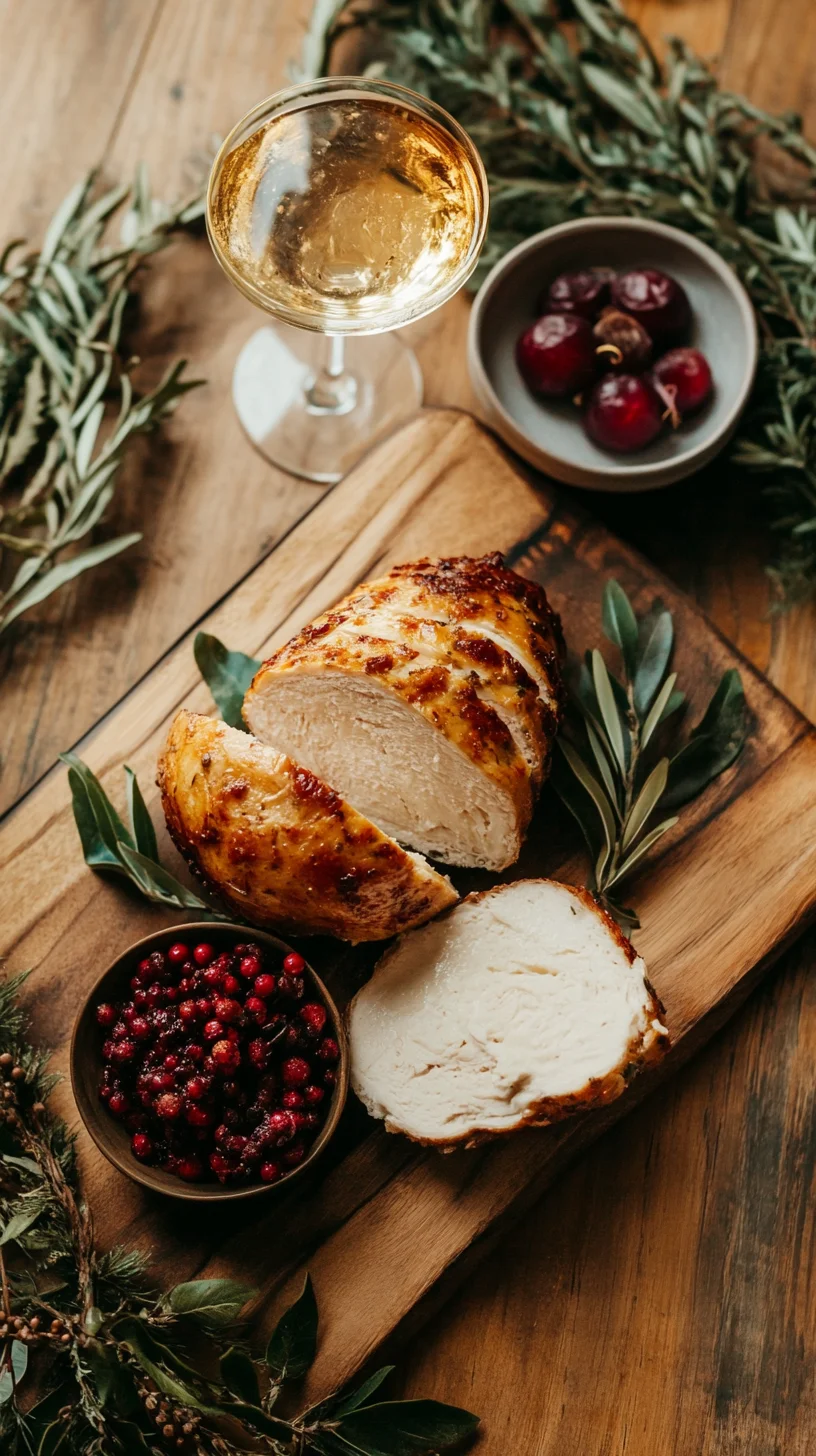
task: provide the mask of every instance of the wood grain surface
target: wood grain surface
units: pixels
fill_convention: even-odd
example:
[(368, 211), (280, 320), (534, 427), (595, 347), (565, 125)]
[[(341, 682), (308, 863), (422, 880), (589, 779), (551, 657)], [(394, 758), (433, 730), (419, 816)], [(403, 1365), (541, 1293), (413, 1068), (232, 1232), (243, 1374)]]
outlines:
[[(813, 1229), (813, 936), (798, 945), (728, 1031), (680, 1078), (612, 1133), (548, 1194), (520, 1230), (402, 1359), (405, 1389), (469, 1402), (490, 1422), (485, 1450), (597, 1456), (664, 1451), (796, 1456), (810, 1450), (816, 1412)], [(132, 473), (108, 530), (143, 529), (144, 545), (47, 604), (6, 645), (2, 658), (4, 722), (0, 803), (7, 807), (313, 504), (320, 492), (270, 471), (246, 447), (232, 415), (227, 386), (233, 357), (254, 322), (246, 305), (222, 282), (202, 243), (185, 243), (156, 260), (137, 343), (152, 372), (180, 351), (211, 383), (180, 410), (168, 445), (145, 453)], [(223, 132), (248, 105), (282, 81), (285, 61), (297, 48), (309, 0), (81, 0), (6, 0), (0, 11), (0, 113), (5, 138), (3, 233), (38, 235), (69, 181), (97, 160), (114, 177), (145, 156), (159, 191), (177, 193), (211, 130)], [(816, 714), (813, 607), (769, 617), (765, 533), (752, 485), (726, 482), (716, 466), (700, 480), (649, 497), (597, 499), (591, 507), (696, 598), (726, 635), (812, 719)], [(816, 134), (812, 58), (815, 11), (807, 0), (629, 0), (654, 39), (678, 31), (707, 55), (721, 55), (724, 79), (762, 104), (798, 109)], [(468, 305), (460, 299), (410, 332), (424, 366), (428, 401), (470, 407), (462, 350)], [(40, 1024), (47, 1037), (55, 1022), (43, 1006)]]

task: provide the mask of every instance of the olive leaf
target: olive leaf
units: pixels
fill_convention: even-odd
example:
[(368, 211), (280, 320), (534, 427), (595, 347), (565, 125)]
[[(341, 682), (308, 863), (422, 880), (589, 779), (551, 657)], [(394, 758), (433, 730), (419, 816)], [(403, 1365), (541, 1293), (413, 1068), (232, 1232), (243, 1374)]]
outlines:
[(217, 637), (200, 631), (194, 640), (194, 653), (196, 662), (224, 721), (233, 727), (243, 728), (242, 707), (244, 696), (261, 663), (257, 660), (241, 652), (228, 649)]
[[(569, 736), (561, 735), (551, 778), (553, 787), (581, 828), (591, 859), (590, 887), (623, 927), (632, 930), (639, 924), (635, 912), (619, 902), (616, 889), (678, 820), (668, 812), (700, 794), (739, 754), (747, 736), (748, 716), (742, 684), (736, 668), (726, 671), (701, 720), (686, 742), (655, 759), (654, 744), (670, 732), (662, 727), (686, 700), (676, 687), (677, 673), (668, 671), (674, 634), (671, 616), (664, 608), (653, 608), (639, 623), (623, 588), (612, 579), (604, 585), (601, 618), (606, 636), (621, 652), (625, 682), (617, 683), (598, 648), (589, 653), (579, 672), (572, 699), (579, 716)], [(658, 811), (664, 815), (655, 826)]]
[(273, 1380), (279, 1384), (289, 1379), (299, 1379), (307, 1372), (314, 1360), (317, 1346), (318, 1322), (317, 1304), (311, 1280), (307, 1274), (301, 1295), (283, 1314), (271, 1336), (266, 1350), (265, 1359)]
[[(77, 577), (125, 551), (141, 539), (139, 531), (96, 543), (90, 537), (113, 499), (122, 464), (134, 438), (159, 428), (186, 392), (201, 382), (184, 378), (185, 360), (173, 364), (154, 390), (142, 393), (133, 387), (132, 374), (139, 362), (122, 337), (125, 306), (135, 293), (138, 263), (194, 221), (196, 199), (158, 213), (150, 198), (145, 170), (140, 168), (132, 189), (120, 186), (95, 199), (93, 173), (74, 185), (57, 209), (40, 248), (20, 255), (13, 243), (3, 250), (0, 264), (0, 485), (6, 486), (0, 513), (0, 551), (3, 555), (4, 588), (0, 595), (0, 631)], [(127, 247), (111, 247), (104, 236), (111, 214), (138, 194), (149, 204)], [(110, 428), (102, 429), (107, 414)]]

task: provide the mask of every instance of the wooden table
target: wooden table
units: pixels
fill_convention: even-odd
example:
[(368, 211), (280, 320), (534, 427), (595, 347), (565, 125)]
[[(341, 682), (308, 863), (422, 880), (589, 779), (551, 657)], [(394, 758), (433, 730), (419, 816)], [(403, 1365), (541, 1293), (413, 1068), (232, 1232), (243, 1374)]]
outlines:
[[(548, 1456), (797, 1455), (814, 1449), (816, 1348), (813, 1085), (816, 1008), (813, 936), (797, 945), (739, 1017), (690, 1068), (583, 1157), (404, 1354), (401, 1391), (456, 1400), (482, 1413), (488, 1425), (482, 1450)], [(204, 244), (183, 243), (157, 261), (146, 292), (140, 347), (152, 370), (182, 352), (210, 383), (185, 402), (164, 445), (146, 447), (131, 469), (109, 529), (144, 531), (142, 546), (58, 596), (25, 622), (1, 654), (4, 730), (0, 776), (0, 808), (7, 809), (317, 500), (320, 490), (271, 471), (245, 444), (229, 403), (228, 382), (235, 353), (254, 323), (250, 310), (220, 276)], [(178, 193), (201, 145), (282, 80), (285, 59), (297, 52), (309, 0), (88, 0), (7, 0), (0, 13), (0, 112), (5, 145), (3, 234), (36, 237), (71, 180), (94, 161), (117, 178), (145, 159), (159, 193)], [(726, 634), (812, 718), (816, 716), (815, 609), (769, 617), (763, 529), (751, 485), (718, 495), (716, 470), (704, 482), (643, 498), (596, 499), (592, 507), (696, 597)], [(631, 8), (654, 36), (679, 31), (706, 54), (721, 53), (726, 81), (763, 104), (816, 116), (809, 61), (816, 41), (816, 8), (805, 0), (631, 0)], [(468, 305), (462, 299), (410, 331), (424, 367), (429, 402), (471, 408), (462, 347)]]

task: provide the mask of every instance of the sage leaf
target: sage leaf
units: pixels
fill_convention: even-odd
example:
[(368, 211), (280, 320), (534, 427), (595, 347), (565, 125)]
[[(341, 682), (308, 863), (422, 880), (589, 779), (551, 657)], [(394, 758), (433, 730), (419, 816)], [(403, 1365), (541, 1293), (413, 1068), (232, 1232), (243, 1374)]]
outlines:
[(98, 831), (109, 851), (116, 857), (120, 844), (135, 848), (134, 840), (116, 811), (95, 774), (71, 751), (59, 756), (80, 779), (86, 792)]
[[(68, 780), (71, 791), (74, 817), (79, 834), (85, 860), (89, 867), (99, 869), (105, 868), (121, 873), (125, 871), (116, 851), (109, 848), (100, 830), (85, 781), (76, 768), (69, 767)], [(63, 761), (67, 761), (68, 755), (62, 755)]]
[(602, 625), (607, 639), (621, 650), (627, 677), (633, 678), (637, 669), (638, 647), (638, 627), (636, 618), (628, 597), (617, 581), (611, 578), (605, 585), (602, 600)]
[(219, 1362), (222, 1381), (228, 1390), (241, 1401), (252, 1406), (259, 1406), (261, 1398), (256, 1370), (252, 1360), (246, 1353), (231, 1346), (221, 1357)]
[(233, 727), (243, 728), (242, 707), (245, 695), (253, 678), (261, 665), (260, 661), (238, 651), (229, 650), (217, 637), (200, 631), (196, 636), (194, 644), (194, 654), (197, 665), (212, 694), (224, 721)]
[(307, 1273), (301, 1295), (282, 1316), (271, 1336), (266, 1351), (265, 1360), (274, 1381), (279, 1384), (289, 1379), (299, 1379), (307, 1372), (314, 1360), (317, 1346), (318, 1322), (318, 1310), (311, 1279)]
[(581, 785), (586, 791), (597, 810), (603, 831), (604, 842), (596, 868), (596, 880), (600, 883), (605, 865), (612, 856), (616, 837), (616, 825), (612, 807), (601, 786), (567, 739), (559, 739), (559, 747), (564, 757)]
[(634, 89), (612, 73), (594, 64), (584, 63), (581, 68), (583, 76), (589, 86), (602, 100), (639, 130), (654, 138), (662, 138), (661, 123)]
[(194, 1318), (207, 1325), (215, 1327), (227, 1327), (237, 1321), (241, 1312), (255, 1291), (243, 1284), (230, 1279), (207, 1279), (186, 1282), (175, 1286), (166, 1297), (166, 1305), (175, 1314)]
[(639, 631), (638, 664), (634, 677), (633, 688), (635, 710), (641, 719), (646, 715), (663, 680), (670, 660), (673, 643), (673, 624), (671, 614), (665, 609), (648, 614), (641, 622)]
[(124, 765), (128, 803), (128, 809), (135, 848), (148, 859), (158, 863), (158, 847), (155, 829), (145, 803), (135, 774), (129, 766)]
[(10, 1355), (10, 1369), (8, 1364), (4, 1365), (0, 1374), (0, 1406), (9, 1401), (14, 1393), (16, 1387), (22, 1380), (26, 1373), (28, 1365), (28, 1347), (20, 1341), (14, 1339), (11, 1344)]
[(163, 867), (126, 845), (119, 845), (119, 855), (121, 862), (133, 881), (146, 897), (153, 902), (183, 909), (194, 909), (202, 912), (205, 916), (217, 919), (225, 917), (187, 888)]
[(419, 1456), (423, 1453), (437, 1452), (461, 1441), (475, 1431), (479, 1424), (479, 1418), (466, 1410), (429, 1400), (414, 1400), (375, 1404), (353, 1411), (340, 1419), (337, 1429), (339, 1435), (369, 1456)]

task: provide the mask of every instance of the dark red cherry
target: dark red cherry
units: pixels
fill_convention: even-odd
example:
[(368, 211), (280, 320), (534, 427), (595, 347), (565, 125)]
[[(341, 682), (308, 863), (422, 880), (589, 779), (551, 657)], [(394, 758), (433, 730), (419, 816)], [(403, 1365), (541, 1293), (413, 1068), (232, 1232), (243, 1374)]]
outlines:
[(604, 449), (618, 453), (634, 452), (644, 448), (658, 436), (662, 428), (665, 407), (656, 389), (647, 377), (628, 374), (610, 374), (600, 381), (592, 392), (584, 417), (584, 424), (589, 437)]
[(681, 417), (700, 409), (710, 398), (713, 386), (711, 370), (707, 360), (701, 352), (692, 348), (677, 348), (663, 355), (653, 367), (652, 375), (668, 407), (676, 411)]
[(594, 326), (593, 332), (596, 342), (596, 353), (599, 367), (604, 370), (611, 369), (629, 373), (639, 372), (648, 365), (652, 351), (652, 342), (649, 335), (637, 319), (611, 306), (604, 309)]
[(519, 338), (516, 348), (517, 365), (527, 385), (534, 394), (556, 398), (569, 396), (584, 389), (593, 379), (596, 371), (595, 346), (591, 325), (581, 316), (566, 314), (549, 314), (541, 317)]
[(655, 269), (642, 268), (632, 270), (615, 278), (611, 285), (611, 299), (614, 306), (637, 319), (653, 340), (662, 344), (681, 342), (691, 324), (691, 310), (688, 298), (682, 286), (669, 276)]
[(580, 316), (591, 322), (609, 300), (610, 285), (615, 276), (614, 270), (607, 268), (593, 268), (559, 275), (551, 284), (542, 307), (549, 313), (562, 313)]

